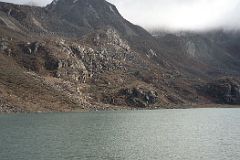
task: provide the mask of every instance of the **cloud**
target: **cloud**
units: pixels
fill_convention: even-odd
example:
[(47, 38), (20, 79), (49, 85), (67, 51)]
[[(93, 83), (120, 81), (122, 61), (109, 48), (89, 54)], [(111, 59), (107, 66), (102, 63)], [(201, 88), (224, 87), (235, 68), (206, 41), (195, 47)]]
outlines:
[(44, 6), (52, 1), (50, 0), (2, 0), (0, 1), (5, 2), (17, 4), (24, 4), (31, 5), (31, 4), (40, 6)]
[(148, 29), (156, 29), (161, 28), (161, 29), (184, 30), (201, 30), (221, 28), (240, 28), (240, 22), (239, 24), (240, 16), (240, 0), (147, 0), (149, 1), (141, 0), (120, 0), (122, 1), (114, 0), (110, 0), (117, 5), (119, 9), (123, 16), (132, 22), (140, 25)]
[[(204, 30), (221, 28), (228, 29), (240, 29), (240, 0), (107, 0), (116, 5), (122, 15), (128, 20), (134, 23), (142, 26), (148, 29), (159, 29), (182, 30)], [(32, 0), (41, 6), (45, 5), (51, 2), (51, 0)], [(29, 0), (4, 0), (12, 3), (25, 3), (29, 2)]]

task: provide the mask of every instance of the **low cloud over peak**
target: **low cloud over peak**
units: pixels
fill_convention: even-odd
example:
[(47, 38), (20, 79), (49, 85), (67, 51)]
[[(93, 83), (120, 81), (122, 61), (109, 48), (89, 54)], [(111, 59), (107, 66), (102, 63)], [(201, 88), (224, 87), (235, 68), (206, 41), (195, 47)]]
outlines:
[(136, 4), (136, 0), (122, 0), (120, 1), (116, 0), (112, 0), (118, 7), (123, 16), (134, 23), (138, 24), (148, 29), (156, 29), (161, 28), (161, 29), (184, 30), (201, 30), (222, 28), (229, 29), (236, 28), (240, 28), (240, 22), (239, 24), (240, 16), (240, 0), (170, 0), (147, 0), (149, 1), (142, 0), (138, 0)]
[[(166, 0), (107, 0), (116, 5), (122, 15), (128, 20), (134, 23), (142, 26), (148, 29), (154, 29), (177, 30), (198, 30), (225, 29), (229, 30), (232, 29), (236, 30), (240, 28), (240, 0), (170, 0), (172, 1)], [(35, 0), (31, 1), (41, 5), (45, 5), (51, 2), (51, 0)], [(29, 3), (29, 0), (5, 0), (3, 1), (14, 3)]]

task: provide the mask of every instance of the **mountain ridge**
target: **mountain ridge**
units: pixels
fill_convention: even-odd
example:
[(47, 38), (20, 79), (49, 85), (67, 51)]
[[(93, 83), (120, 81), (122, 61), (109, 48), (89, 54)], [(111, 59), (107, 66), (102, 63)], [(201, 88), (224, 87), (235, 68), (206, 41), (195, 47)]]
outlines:
[(240, 36), (227, 34), (213, 33), (176, 35), (167, 33), (163, 36), (154, 37), (141, 27), (131, 24), (120, 15), (115, 6), (103, 0), (82, 0), (74, 1), (58, 0), (45, 7), (33, 7), (0, 2), (0, 31), (1, 35), (0, 48), (0, 86), (0, 112), (20, 112), (25, 111), (29, 112), (44, 111), (73, 111), (128, 108), (145, 108), (149, 109), (179, 107), (188, 105), (209, 104), (239, 104), (240, 95), (239, 70), (239, 65), (240, 60), (238, 51), (239, 45), (238, 40)]

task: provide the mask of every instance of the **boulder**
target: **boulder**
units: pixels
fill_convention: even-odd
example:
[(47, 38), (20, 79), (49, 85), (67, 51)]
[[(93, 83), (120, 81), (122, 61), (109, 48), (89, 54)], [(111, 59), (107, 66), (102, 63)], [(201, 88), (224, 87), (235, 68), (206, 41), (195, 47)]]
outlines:
[(133, 87), (133, 88), (122, 89), (120, 92), (120, 94), (125, 96), (127, 99), (127, 103), (128, 103), (135, 106), (140, 107), (146, 107), (148, 106), (156, 103), (158, 99), (158, 95), (156, 91), (142, 88), (137, 87)]
[(50, 71), (56, 70), (60, 67), (61, 67), (62, 64), (61, 63), (59, 60), (53, 57), (49, 56), (46, 60), (45, 64), (45, 68), (48, 70), (52, 70)]
[(44, 45), (38, 42), (32, 42), (34, 43), (27, 42), (29, 43), (23, 44), (20, 46), (23, 48), (23, 52), (27, 54), (36, 54), (38, 51), (40, 46)]

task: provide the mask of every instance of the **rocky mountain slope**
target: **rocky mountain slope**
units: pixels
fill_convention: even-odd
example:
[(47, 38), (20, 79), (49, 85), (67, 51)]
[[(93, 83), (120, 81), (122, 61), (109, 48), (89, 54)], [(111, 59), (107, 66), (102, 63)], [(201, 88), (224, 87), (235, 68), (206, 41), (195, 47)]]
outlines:
[[(239, 55), (239, 49), (238, 51), (240, 33), (219, 31), (210, 31), (212, 32), (198, 33), (189, 33), (185, 32), (173, 34), (167, 33), (169, 34), (160, 34), (156, 37), (161, 45), (162, 44), (163, 48), (169, 52), (169, 54), (171, 59), (173, 54), (177, 57), (177, 61), (181, 60), (181, 64), (178, 65), (188, 66), (189, 61), (193, 61), (195, 64), (199, 64), (198, 66), (194, 65), (190, 68), (196, 73), (202, 73), (208, 75), (216, 74), (214, 76), (221, 75), (219, 76), (233, 74), (239, 75), (239, 67), (240, 62)], [(201, 66), (205, 67), (207, 68), (201, 68)]]
[(114, 6), (104, 0), (55, 0), (46, 7), (33, 7), (4, 3), (0, 2), (0, 112), (73, 111), (107, 109), (136, 108), (160, 108), (181, 107), (188, 105), (212, 103), (229, 104), (239, 104), (240, 95), (239, 78), (239, 35), (221, 32), (217, 33), (213, 32), (201, 34), (190, 33), (178, 34), (159, 34), (156, 38), (140, 27), (132, 24), (123, 18)]

